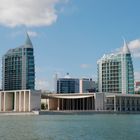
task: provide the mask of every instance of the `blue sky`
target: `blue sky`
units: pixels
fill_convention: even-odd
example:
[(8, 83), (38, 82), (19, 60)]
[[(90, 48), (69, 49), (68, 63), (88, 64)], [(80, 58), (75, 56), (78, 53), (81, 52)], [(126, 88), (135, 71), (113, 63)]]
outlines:
[(56, 72), (62, 78), (68, 71), (72, 77), (93, 77), (96, 81), (97, 70), (97, 66), (96, 61), (104, 54), (112, 52), (118, 48), (122, 47), (123, 43), (122, 36), (124, 36), (129, 46), (133, 56), (134, 69), (136, 78), (136, 80), (140, 80), (140, 65), (139, 61), (140, 55), (140, 17), (139, 19), (140, 7), (139, 9), (140, 1), (138, 0), (70, 0), (31, 0), (19, 2), (19, 0), (0, 0), (0, 35), (1, 43), (0, 56), (4, 55), (8, 49), (17, 47), (24, 44), (25, 38), (25, 31), (28, 31), (34, 46), (35, 55), (36, 73), (36, 87), (39, 88), (52, 90), (54, 83), (54, 76)]

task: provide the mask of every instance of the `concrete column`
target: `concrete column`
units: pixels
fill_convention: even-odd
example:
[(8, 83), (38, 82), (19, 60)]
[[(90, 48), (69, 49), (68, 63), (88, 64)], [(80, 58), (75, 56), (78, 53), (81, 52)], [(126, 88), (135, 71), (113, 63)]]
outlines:
[(14, 111), (17, 111), (16, 107), (17, 109), (17, 100), (16, 95), (17, 95), (15, 91), (14, 93)]
[(124, 97), (125, 105), (125, 112), (127, 109), (127, 99), (128, 98)]
[(26, 91), (24, 91), (24, 113), (26, 110)]
[(57, 110), (59, 110), (59, 106), (60, 102), (58, 97), (58, 101)]
[(134, 99), (135, 111), (137, 111), (137, 98), (134, 98)]
[(132, 111), (132, 99), (134, 98), (130, 98), (130, 111)]
[(21, 91), (19, 91), (19, 113), (21, 110)]
[(92, 110), (94, 110), (94, 97), (92, 97)]
[(116, 97), (114, 95), (114, 111), (116, 111)]
[(30, 90), (28, 96), (30, 97), (28, 98), (29, 100), (28, 110), (30, 113), (31, 109), (31, 92)]
[(119, 98), (120, 102), (119, 100), (120, 106), (120, 111), (122, 111), (122, 100), (120, 96)]
[(3, 111), (6, 111), (6, 92), (4, 92), (4, 102)]
[(4, 94), (5, 93), (1, 92), (1, 111), (4, 111)]

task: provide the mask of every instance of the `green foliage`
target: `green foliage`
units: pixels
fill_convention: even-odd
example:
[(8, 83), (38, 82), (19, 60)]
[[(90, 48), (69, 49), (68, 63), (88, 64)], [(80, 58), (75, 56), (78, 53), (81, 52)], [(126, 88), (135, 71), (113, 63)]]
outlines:
[(45, 108), (45, 104), (43, 103), (41, 103), (41, 109), (44, 110)]

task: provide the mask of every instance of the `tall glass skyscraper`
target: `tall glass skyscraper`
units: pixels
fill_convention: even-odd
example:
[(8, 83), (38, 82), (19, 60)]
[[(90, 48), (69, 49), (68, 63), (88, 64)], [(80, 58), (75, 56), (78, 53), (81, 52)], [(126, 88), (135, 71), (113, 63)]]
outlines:
[(34, 56), (34, 52), (32, 43), (28, 35), (27, 33), (27, 35), (25, 44), (17, 48), (13, 49), (11, 49), (3, 56), (2, 61), (2, 89), (5, 90), (13, 90), (30, 89), (34, 89), (35, 87), (35, 73)]
[(126, 42), (124, 40), (124, 45), (121, 51), (119, 52), (114, 53), (106, 55), (104, 55), (101, 59), (97, 61), (98, 69), (98, 88), (99, 92), (115, 93), (130, 94), (134, 94), (134, 78), (133, 65), (130, 51)]

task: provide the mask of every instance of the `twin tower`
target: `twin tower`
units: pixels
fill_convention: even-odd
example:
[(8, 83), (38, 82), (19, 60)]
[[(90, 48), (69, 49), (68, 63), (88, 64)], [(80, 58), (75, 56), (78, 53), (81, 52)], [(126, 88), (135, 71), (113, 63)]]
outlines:
[[(131, 54), (128, 47), (127, 43), (124, 41), (124, 45), (121, 51), (117, 53), (113, 53), (108, 55), (105, 55), (97, 62), (98, 66), (98, 88), (99, 92), (113, 93), (128, 94), (134, 94), (134, 78), (133, 65), (131, 57)], [(2, 90), (18, 90), (29, 89), (34, 90), (35, 88), (35, 70), (34, 57), (34, 53), (33, 46), (28, 34), (27, 35), (25, 44), (17, 48), (13, 49), (11, 49), (3, 56), (2, 61)]]
[(14, 90), (29, 89), (34, 90), (35, 88), (35, 70), (34, 57), (34, 53), (33, 46), (28, 34), (27, 33), (25, 44), (17, 48), (8, 50), (8, 52), (3, 56), (2, 61), (2, 90)]

